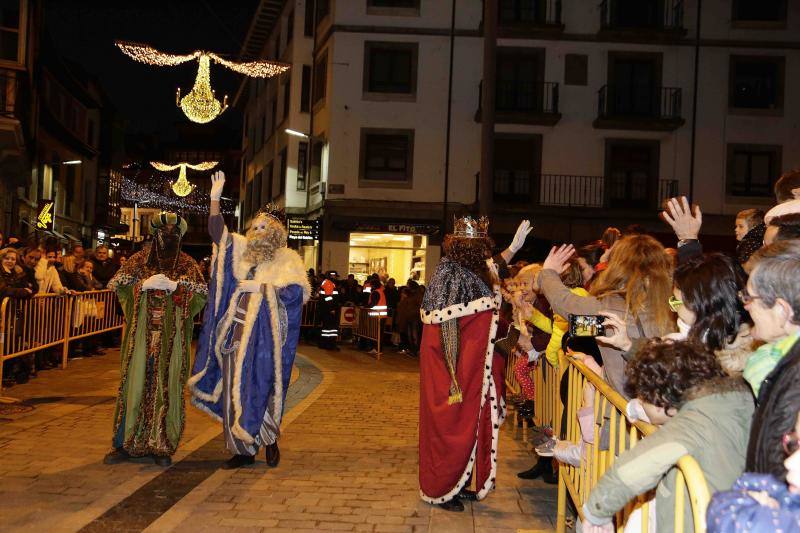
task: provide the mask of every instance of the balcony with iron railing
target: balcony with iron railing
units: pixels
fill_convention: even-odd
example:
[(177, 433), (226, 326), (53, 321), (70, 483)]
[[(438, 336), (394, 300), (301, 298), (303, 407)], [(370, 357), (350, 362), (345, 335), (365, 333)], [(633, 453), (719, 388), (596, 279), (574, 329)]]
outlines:
[(564, 28), (562, 20), (562, 0), (500, 0), (498, 11), (498, 32), (501, 37), (524, 37), (529, 36), (533, 33), (550, 32), (562, 32)]
[(684, 0), (602, 0), (600, 4), (600, 33), (647, 33), (652, 39), (660, 36), (683, 35), (687, 32), (683, 25), (684, 11)]
[(598, 114), (593, 124), (596, 129), (612, 129), (658, 131), (674, 131), (685, 123), (682, 114), (682, 89), (673, 87), (627, 86), (604, 85), (598, 92)]
[[(537, 82), (497, 80), (495, 88), (495, 122), (509, 124), (525, 124), (553, 126), (560, 120), (561, 116), (559, 109), (559, 84), (555, 82)], [(478, 108), (475, 117), (476, 123), (481, 121), (481, 106), (483, 99), (483, 81), (480, 81), (479, 88)]]
[(634, 211), (650, 211), (659, 209), (665, 200), (678, 196), (678, 179), (655, 179), (648, 177), (640, 178), (582, 175), (542, 174), (531, 176), (524, 173), (517, 173), (516, 177), (527, 179), (527, 183), (507, 183), (509, 176), (504, 174), (501, 186), (495, 185), (494, 198), (497, 206), (513, 209), (517, 206), (532, 204), (539, 207), (568, 207), (592, 209), (616, 209)]

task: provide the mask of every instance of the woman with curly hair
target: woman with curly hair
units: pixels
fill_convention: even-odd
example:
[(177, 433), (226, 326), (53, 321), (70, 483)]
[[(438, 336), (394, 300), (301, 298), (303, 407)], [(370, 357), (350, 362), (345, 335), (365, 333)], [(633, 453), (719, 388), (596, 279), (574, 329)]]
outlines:
[[(659, 430), (644, 438), (633, 448), (621, 454), (596, 484), (583, 508), (584, 520), (590, 524), (589, 531), (608, 529), (616, 513), (635, 497), (656, 487), (657, 531), (674, 531), (675, 466), (681, 457), (690, 455), (697, 460), (712, 493), (729, 488), (744, 469), (746, 451), (754, 405), (752, 396), (742, 380), (727, 376), (714, 353), (702, 345), (688, 341), (657, 340), (646, 344), (626, 368), (627, 392), (641, 401), (651, 421), (661, 426)], [(685, 530), (692, 531), (691, 506), (685, 505), (684, 521)]]

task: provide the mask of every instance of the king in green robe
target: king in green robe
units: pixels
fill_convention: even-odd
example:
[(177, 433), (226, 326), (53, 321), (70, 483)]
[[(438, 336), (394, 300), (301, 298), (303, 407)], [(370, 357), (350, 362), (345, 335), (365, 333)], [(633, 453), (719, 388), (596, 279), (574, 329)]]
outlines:
[(187, 229), (186, 221), (174, 213), (163, 213), (151, 220), (150, 228), (154, 240), (141, 251), (133, 255), (109, 282), (108, 287), (116, 291), (126, 322), (121, 349), (121, 379), (114, 416), (113, 449), (105, 458), (105, 464), (114, 464), (135, 457), (151, 456), (157, 465), (168, 466), (177, 447), (184, 428), (185, 406), (183, 391), (191, 364), (190, 353), (194, 317), (204, 306), (207, 296), (207, 285), (197, 264), (191, 257), (180, 251), (181, 240)]

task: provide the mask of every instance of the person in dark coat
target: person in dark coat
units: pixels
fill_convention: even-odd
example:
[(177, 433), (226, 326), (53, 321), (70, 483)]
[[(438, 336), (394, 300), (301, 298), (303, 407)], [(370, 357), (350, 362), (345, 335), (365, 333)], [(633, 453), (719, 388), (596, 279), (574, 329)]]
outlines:
[[(17, 264), (19, 255), (16, 249), (8, 247), (0, 250), (0, 302), (5, 298), (20, 299), (29, 299), (37, 292), (37, 288), (26, 277), (21, 266)], [(33, 355), (26, 355), (10, 360), (5, 363), (4, 375), (11, 379), (15, 379), (18, 384), (27, 382), (33, 370)], [(10, 331), (5, 335), (11, 346), (16, 345), (15, 341), (22, 331), (22, 309), (16, 307), (16, 315), (10, 319)]]
[(105, 288), (110, 280), (119, 268), (115, 261), (109, 258), (109, 252), (106, 246), (101, 245), (96, 248), (94, 255), (91, 259), (93, 266), (93, 277)]
[(742, 299), (754, 323), (753, 337), (768, 343), (761, 347), (748, 359), (744, 372), (745, 378), (757, 392), (757, 407), (753, 420), (748, 449), (746, 471), (763, 474), (771, 474), (780, 481), (785, 480), (786, 472), (783, 462), (786, 456), (783, 446), (783, 435), (792, 431), (800, 406), (800, 240), (776, 242), (756, 252), (751, 260), (754, 266)]

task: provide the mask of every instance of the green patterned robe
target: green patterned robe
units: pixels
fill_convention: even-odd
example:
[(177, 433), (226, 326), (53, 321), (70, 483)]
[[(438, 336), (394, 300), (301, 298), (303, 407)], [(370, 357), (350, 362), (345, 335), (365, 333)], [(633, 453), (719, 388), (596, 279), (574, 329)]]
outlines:
[[(191, 363), (190, 352), (194, 317), (204, 306), (207, 296), (207, 286), (196, 262), (182, 252), (173, 271), (161, 271), (147, 264), (149, 247), (131, 257), (109, 283), (109, 288), (116, 291), (126, 319), (121, 349), (121, 381), (115, 408), (113, 442), (114, 448), (122, 448), (132, 456), (156, 455), (167, 456), (174, 454), (183, 431), (185, 418), (185, 406), (183, 390)], [(174, 292), (141, 290), (142, 283), (151, 275), (162, 273), (179, 284)]]

